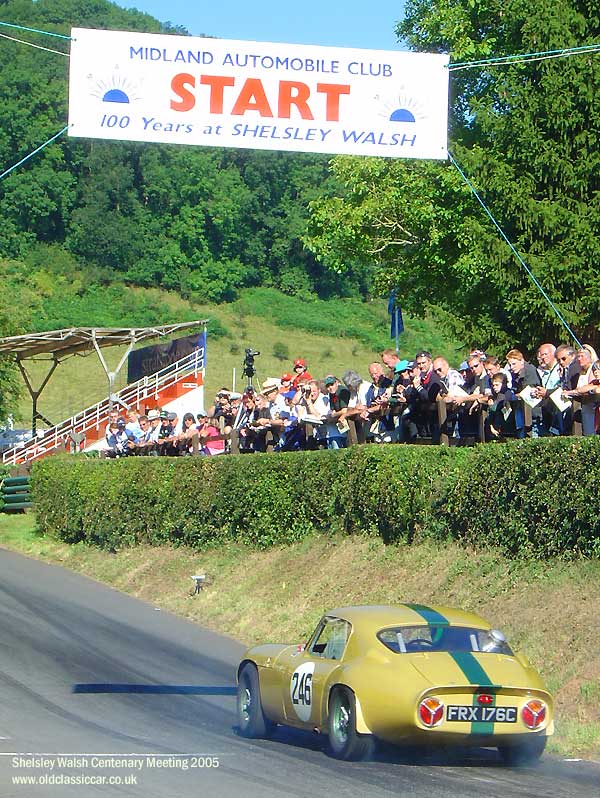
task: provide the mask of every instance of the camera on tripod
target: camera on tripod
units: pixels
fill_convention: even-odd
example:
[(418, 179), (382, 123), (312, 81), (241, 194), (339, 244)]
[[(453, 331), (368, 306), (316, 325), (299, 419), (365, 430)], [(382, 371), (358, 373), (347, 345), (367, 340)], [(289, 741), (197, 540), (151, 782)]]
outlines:
[(243, 376), (248, 377), (251, 382), (256, 373), (256, 371), (254, 363), (255, 357), (261, 355), (260, 351), (255, 351), (250, 348), (245, 348), (245, 356), (243, 362)]

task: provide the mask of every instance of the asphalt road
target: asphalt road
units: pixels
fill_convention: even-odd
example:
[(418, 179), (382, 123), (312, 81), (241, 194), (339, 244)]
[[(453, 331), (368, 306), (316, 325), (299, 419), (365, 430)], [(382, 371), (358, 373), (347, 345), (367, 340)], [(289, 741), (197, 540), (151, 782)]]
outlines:
[(281, 730), (269, 741), (248, 741), (235, 735), (234, 669), (243, 647), (236, 643), (66, 570), (37, 562), (0, 549), (0, 797), (5, 798), (124, 796), (171, 798), (199, 796), (261, 798), (276, 796), (373, 796), (499, 797), (549, 795), (559, 798), (600, 798), (600, 764), (562, 761), (546, 756), (537, 768), (519, 770), (502, 767), (494, 751), (473, 752), (450, 758), (431, 756), (417, 763), (394, 748), (380, 751), (371, 763), (341, 763), (327, 757), (320, 737)]

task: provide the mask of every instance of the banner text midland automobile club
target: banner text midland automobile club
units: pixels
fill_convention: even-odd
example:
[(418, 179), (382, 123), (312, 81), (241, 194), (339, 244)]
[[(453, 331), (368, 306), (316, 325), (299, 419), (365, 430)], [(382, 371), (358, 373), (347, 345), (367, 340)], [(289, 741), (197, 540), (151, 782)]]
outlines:
[(447, 125), (448, 57), (437, 55), (232, 41), (149, 34), (74, 29), (70, 73), (69, 132), (72, 136), (315, 152), (368, 154), (418, 158), (447, 158)]

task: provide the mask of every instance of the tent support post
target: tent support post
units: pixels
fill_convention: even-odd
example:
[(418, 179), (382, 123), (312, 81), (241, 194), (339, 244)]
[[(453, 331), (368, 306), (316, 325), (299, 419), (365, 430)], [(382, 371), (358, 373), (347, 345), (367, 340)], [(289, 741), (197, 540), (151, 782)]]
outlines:
[(114, 386), (116, 378), (132, 350), (137, 338), (133, 328), (130, 332), (130, 341), (126, 350), (113, 372), (109, 369), (96, 338), (96, 330), (92, 330), (92, 341), (108, 380), (108, 389), (109, 411), (112, 410), (114, 391)]
[(15, 360), (23, 378), (32, 400), (32, 437), (35, 437), (37, 430), (37, 422), (38, 418), (50, 425), (52, 424), (37, 410), (38, 399), (47, 384), (60, 361), (54, 355), (51, 367), (37, 390), (34, 390), (31, 382), (24, 366), (20, 358)]

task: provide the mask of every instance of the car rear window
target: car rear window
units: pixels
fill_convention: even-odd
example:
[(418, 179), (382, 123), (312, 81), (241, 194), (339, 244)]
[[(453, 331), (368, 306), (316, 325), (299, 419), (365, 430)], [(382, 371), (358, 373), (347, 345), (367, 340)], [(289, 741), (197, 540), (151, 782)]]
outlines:
[(401, 654), (430, 651), (435, 652), (471, 652), (496, 653), (512, 655), (512, 651), (506, 641), (499, 641), (493, 637), (488, 630), (474, 628), (431, 624), (429, 625), (407, 626), (388, 628), (379, 631), (377, 637), (389, 650)]

